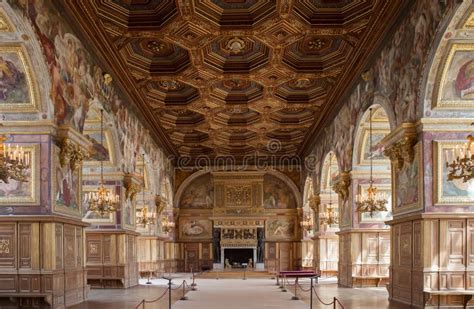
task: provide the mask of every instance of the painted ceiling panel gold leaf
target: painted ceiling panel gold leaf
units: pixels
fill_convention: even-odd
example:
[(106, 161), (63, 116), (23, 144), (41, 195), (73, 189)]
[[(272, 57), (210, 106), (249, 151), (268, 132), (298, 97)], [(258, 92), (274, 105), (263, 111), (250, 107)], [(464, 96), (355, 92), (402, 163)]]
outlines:
[[(150, 114), (162, 130), (159, 135), (166, 136), (181, 156), (208, 156), (233, 155), (239, 157), (248, 155), (259, 156), (295, 156), (302, 152), (302, 147), (310, 129), (322, 128), (329, 114), (337, 108), (337, 103), (346, 89), (362, 72), (364, 65), (373, 54), (389, 28), (401, 13), (408, 0), (385, 1), (379, 0), (153, 0), (134, 1), (116, 0), (81, 1), (72, 0), (64, 4), (69, 17), (88, 38), (91, 44), (113, 70), (114, 79), (118, 76), (126, 91), (141, 110)], [(277, 151), (268, 146), (278, 144)]]

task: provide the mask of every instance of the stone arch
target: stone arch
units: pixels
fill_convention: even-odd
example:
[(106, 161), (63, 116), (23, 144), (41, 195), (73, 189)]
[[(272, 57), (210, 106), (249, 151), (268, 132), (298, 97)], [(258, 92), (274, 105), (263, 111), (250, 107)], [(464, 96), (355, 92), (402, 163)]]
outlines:
[[(352, 169), (356, 170), (361, 168), (365, 170), (367, 163), (363, 153), (366, 149), (367, 151), (369, 134), (369, 109), (372, 108), (373, 115), (372, 119), (373, 125), (373, 136), (375, 137), (373, 141), (376, 145), (384, 137), (390, 133), (395, 126), (394, 118), (392, 118), (392, 122), (390, 122), (390, 114), (381, 104), (375, 103), (370, 106), (362, 113), (358, 122), (355, 134), (352, 155)], [(379, 152), (378, 157), (384, 157), (382, 148), (381, 147), (376, 150)], [(390, 164), (385, 159), (382, 165), (390, 168)], [(384, 100), (379, 100), (378, 103), (388, 103)], [(375, 165), (379, 165), (377, 160), (374, 160)]]
[(281, 180), (289, 187), (293, 194), (296, 200), (296, 207), (298, 208), (302, 208), (303, 206), (303, 202), (302, 195), (300, 191), (294, 182), (287, 176), (283, 173), (278, 171), (272, 170), (270, 170), (265, 173), (271, 175), (280, 179)]
[(181, 200), (182, 197), (184, 192), (192, 182), (198, 178), (207, 174), (211, 172), (208, 170), (200, 170), (194, 173), (184, 180), (178, 188), (174, 196), (174, 206), (175, 208), (179, 208)]

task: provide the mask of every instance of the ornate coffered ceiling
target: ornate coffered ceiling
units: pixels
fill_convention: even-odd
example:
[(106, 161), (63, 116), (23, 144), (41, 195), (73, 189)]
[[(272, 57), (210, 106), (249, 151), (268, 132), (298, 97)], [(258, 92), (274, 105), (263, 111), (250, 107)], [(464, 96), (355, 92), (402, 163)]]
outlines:
[[(335, 109), (341, 96), (360, 74), (371, 55), (407, 3), (407, 0), (183, 0), (104, 0), (90, 1), (70, 0), (62, 4), (69, 17), (91, 44), (144, 115), (145, 121), (152, 122), (180, 156), (257, 155), (295, 156), (303, 152), (302, 146), (309, 147), (309, 128), (321, 127)], [(273, 141), (278, 141), (277, 147), (268, 147)]]

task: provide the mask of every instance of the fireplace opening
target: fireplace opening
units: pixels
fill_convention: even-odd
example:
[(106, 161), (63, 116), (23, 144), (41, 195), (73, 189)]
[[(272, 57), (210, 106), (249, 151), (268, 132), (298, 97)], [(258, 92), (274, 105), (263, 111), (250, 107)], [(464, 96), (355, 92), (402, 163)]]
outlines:
[(253, 253), (254, 249), (250, 248), (228, 248), (224, 249), (224, 256), (226, 260), (227, 258), (230, 264), (233, 268), (243, 268), (242, 264), (244, 263), (248, 263), (249, 259), (253, 259)]

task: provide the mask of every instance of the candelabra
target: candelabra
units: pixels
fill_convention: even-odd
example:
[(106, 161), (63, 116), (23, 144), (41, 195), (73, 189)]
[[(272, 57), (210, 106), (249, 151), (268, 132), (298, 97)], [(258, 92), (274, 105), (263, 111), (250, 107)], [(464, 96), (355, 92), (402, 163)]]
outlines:
[(373, 217), (374, 213), (382, 211), (387, 211), (386, 205), (388, 202), (386, 194), (377, 192), (377, 188), (373, 184), (373, 164), (372, 141), (372, 107), (369, 110), (369, 133), (370, 143), (369, 147), (370, 151), (370, 175), (369, 188), (367, 189), (367, 193), (362, 193), (356, 196), (356, 201), (357, 211), (361, 213), (369, 213), (370, 217)]
[(167, 216), (164, 216), (162, 219), (162, 229), (164, 233), (170, 233), (175, 227), (175, 222), (169, 220)]
[(310, 214), (306, 214), (303, 216), (303, 220), (300, 223), (301, 227), (307, 232), (308, 232), (312, 231), (313, 227), (313, 222), (312, 218)]
[(0, 136), (0, 180), (7, 184), (11, 178), (12, 179), (21, 182), (28, 182), (28, 174), (27, 172), (30, 167), (30, 162), (31, 158), (29, 153), (24, 151), (23, 147), (18, 146), (20, 145), (12, 146), (9, 144), (3, 144), (7, 137), (3, 136)]
[(147, 207), (143, 207), (141, 211), (137, 217), (137, 224), (142, 225), (145, 227), (149, 225), (151, 225), (155, 224), (155, 214), (152, 212), (148, 212), (148, 208)]
[(474, 152), (472, 148), (474, 140), (474, 136), (470, 135), (467, 138), (468, 142), (464, 144), (464, 148), (460, 148), (458, 145), (455, 149), (446, 150), (446, 166), (448, 170), (447, 180), (452, 181), (458, 179), (462, 179), (463, 182), (466, 182), (474, 178)]
[(142, 177), (143, 181), (142, 198), (142, 201), (143, 207), (140, 214), (138, 215), (137, 216), (137, 224), (142, 225), (145, 227), (149, 225), (151, 225), (155, 224), (155, 213), (153, 212), (148, 212), (148, 206), (146, 206), (145, 193), (146, 186), (145, 185), (145, 156), (143, 153), (143, 173)]
[(335, 212), (334, 207), (333, 208), (330, 202), (326, 207), (326, 211), (320, 214), (320, 218), (321, 224), (326, 225), (334, 225), (339, 223), (338, 216), (337, 212)]

